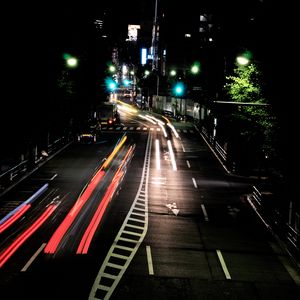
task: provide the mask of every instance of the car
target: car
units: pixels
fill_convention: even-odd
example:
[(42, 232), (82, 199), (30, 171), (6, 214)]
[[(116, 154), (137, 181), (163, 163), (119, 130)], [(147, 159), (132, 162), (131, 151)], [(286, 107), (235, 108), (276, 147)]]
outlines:
[(79, 126), (79, 130), (77, 134), (77, 140), (79, 143), (88, 144), (96, 143), (97, 139), (97, 133), (99, 129), (99, 127), (97, 123), (96, 122), (88, 121)]
[(171, 111), (167, 110), (163, 110), (162, 112), (163, 116), (166, 116), (164, 117), (170, 118), (175, 121), (180, 121), (181, 119), (181, 115), (173, 115), (175, 114)]
[(163, 110), (162, 113), (165, 117), (174, 118), (174, 113), (171, 111), (167, 110)]

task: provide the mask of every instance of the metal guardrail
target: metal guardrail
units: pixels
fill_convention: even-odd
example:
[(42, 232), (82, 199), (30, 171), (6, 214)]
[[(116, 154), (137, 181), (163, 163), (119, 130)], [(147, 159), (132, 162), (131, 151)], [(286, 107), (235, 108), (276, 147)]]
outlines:
[[(300, 232), (298, 231), (288, 223), (278, 209), (273, 208), (273, 212), (271, 215), (269, 210), (266, 212), (264, 209), (264, 204), (263, 193), (259, 191), (256, 186), (252, 186), (251, 200), (254, 205), (254, 209), (259, 215), (263, 222), (268, 225), (268, 227), (286, 243), (299, 253), (300, 251)], [(268, 217), (267, 219), (266, 221), (266, 217)]]
[(209, 141), (210, 146), (214, 148), (219, 155), (221, 159), (225, 162), (227, 161), (227, 153), (224, 148), (223, 149), (213, 136), (208, 134), (208, 132), (206, 128), (202, 126), (201, 131), (202, 133), (205, 137), (207, 141), (208, 143)]
[(0, 191), (3, 190), (13, 182), (23, 175), (28, 170), (28, 166), (29, 164), (28, 160), (25, 160), (11, 168), (0, 175)]
[(215, 148), (216, 150), (224, 161), (228, 160), (227, 159), (227, 152), (221, 147), (217, 141), (215, 141)]
[(262, 195), (260, 191), (259, 193), (259, 190), (254, 186), (252, 186), (253, 190), (252, 193), (252, 197), (256, 202), (260, 207), (262, 204)]
[[(20, 162), (14, 166), (4, 172), (4, 173), (0, 174), (0, 193), (4, 192), (6, 189), (19, 180), (28, 172), (35, 168), (40, 163), (46, 159), (41, 155), (35, 158), (33, 163), (29, 160), (25, 160)], [(64, 147), (71, 140), (70, 136), (62, 136), (51, 144), (49, 144), (46, 151), (48, 156), (50, 156), (54, 154)]]
[(300, 251), (300, 233), (293, 228), (292, 226), (288, 225), (287, 226), (287, 240), (293, 247), (297, 249), (297, 251)]

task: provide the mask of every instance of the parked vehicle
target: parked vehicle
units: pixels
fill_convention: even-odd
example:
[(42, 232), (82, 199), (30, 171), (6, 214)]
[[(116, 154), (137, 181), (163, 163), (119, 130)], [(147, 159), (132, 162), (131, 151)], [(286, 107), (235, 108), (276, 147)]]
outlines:
[(97, 107), (96, 114), (96, 118), (99, 122), (101, 126), (104, 125), (113, 125), (118, 124), (120, 123), (120, 119), (116, 104), (112, 102), (105, 102)]
[(97, 139), (97, 134), (100, 127), (97, 121), (96, 120), (92, 121), (93, 120), (89, 120), (86, 122), (82, 122), (84, 123), (80, 124), (79, 129), (77, 135), (77, 142), (87, 144), (96, 143)]

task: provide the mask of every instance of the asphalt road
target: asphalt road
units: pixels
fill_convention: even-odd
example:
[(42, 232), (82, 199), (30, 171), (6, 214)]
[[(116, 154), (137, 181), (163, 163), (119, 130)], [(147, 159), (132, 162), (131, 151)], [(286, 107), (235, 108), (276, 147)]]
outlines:
[[(26, 213), (0, 235), (0, 256), (50, 205), (57, 205), (49, 217), (12, 255), (0, 268), (1, 299), (102, 299), (105, 295), (109, 299), (299, 299), (299, 271), (257, 217), (245, 199), (245, 195), (251, 191), (251, 185), (228, 176), (205, 142), (194, 128), (186, 124), (177, 129), (178, 139), (168, 126), (165, 135), (161, 126), (127, 111), (121, 114), (122, 124), (114, 127), (103, 128), (96, 145), (71, 145), (0, 199), (0, 221), (47, 183), (47, 188), (32, 204)], [(109, 165), (80, 212), (74, 209), (79, 207), (81, 196), (87, 188), (91, 179), (107, 159), (125, 134), (126, 140)], [(113, 191), (109, 199), (85, 254), (76, 253), (78, 247), (99, 206), (105, 202), (107, 191)], [(47, 244), (66, 218), (73, 214), (74, 219), (54, 253), (45, 253)], [(112, 188), (112, 182), (118, 182)]]

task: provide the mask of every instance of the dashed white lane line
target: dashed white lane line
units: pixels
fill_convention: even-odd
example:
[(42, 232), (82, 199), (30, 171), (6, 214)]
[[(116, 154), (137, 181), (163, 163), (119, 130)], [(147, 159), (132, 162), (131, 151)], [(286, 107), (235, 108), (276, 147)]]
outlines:
[(40, 247), (29, 260), (21, 270), (21, 272), (24, 272), (28, 269), (35, 259), (44, 248), (45, 247), (47, 243), (43, 243)]
[(192, 178), (193, 183), (195, 188), (197, 188), (197, 184), (195, 178)]
[(201, 207), (204, 215), (205, 221), (209, 221), (208, 215), (205, 207), (204, 204), (201, 204)]
[(231, 276), (229, 272), (223, 257), (221, 252), (220, 250), (216, 250), (217, 254), (218, 257), (222, 267), (223, 271), (225, 275), (226, 279), (231, 279)]
[(149, 275), (154, 275), (153, 264), (152, 259), (151, 248), (150, 246), (146, 246), (146, 250), (147, 256), (148, 265)]

